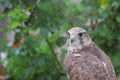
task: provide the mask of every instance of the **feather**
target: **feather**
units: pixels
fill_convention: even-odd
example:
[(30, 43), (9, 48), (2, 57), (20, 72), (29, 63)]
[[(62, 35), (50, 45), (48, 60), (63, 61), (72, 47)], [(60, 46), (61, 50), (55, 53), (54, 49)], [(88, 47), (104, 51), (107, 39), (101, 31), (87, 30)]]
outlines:
[[(68, 52), (65, 57), (64, 61), (64, 65), (68, 78), (68, 80), (117, 80), (116, 77), (116, 76), (113, 65), (112, 65), (111, 61), (107, 55), (94, 43), (84, 29), (80, 28), (76, 27), (78, 28), (74, 27), (76, 28), (73, 28), (68, 31), (70, 35), (68, 36), (71, 36), (72, 34), (72, 39), (74, 35), (74, 37), (76, 41), (71, 43), (70, 42), (66, 42), (69, 43), (68, 50)], [(84, 34), (80, 36), (77, 35), (81, 32), (84, 32)], [(71, 40), (66, 40), (69, 41)], [(79, 41), (80, 40), (82, 41)], [(72, 50), (69, 50), (70, 49)]]

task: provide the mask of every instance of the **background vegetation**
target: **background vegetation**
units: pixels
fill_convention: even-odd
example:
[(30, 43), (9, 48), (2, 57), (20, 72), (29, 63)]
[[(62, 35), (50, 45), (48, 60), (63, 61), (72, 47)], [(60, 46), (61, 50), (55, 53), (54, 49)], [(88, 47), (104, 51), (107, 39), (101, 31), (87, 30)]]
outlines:
[(87, 0), (65, 0), (12, 0), (0, 0), (0, 1), (3, 5), (5, 9), (3, 13), (1, 14), (0, 15), (0, 20), (5, 21), (3, 20), (8, 20), (9, 22), (9, 27), (5, 29), (0, 29), (0, 31), (4, 31), (8, 33), (12, 31), (16, 32), (15, 37), (14, 43), (10, 46), (4, 46), (3, 48), (8, 54), (7, 59), (8, 63), (6, 68), (7, 70), (6, 74), (13, 76), (15, 80), (66, 80), (66, 76), (63, 67), (63, 59), (66, 52), (62, 47), (65, 43), (65, 39), (64, 35), (67, 30), (71, 27), (76, 26), (80, 26), (86, 29), (92, 38), (96, 43), (99, 46), (109, 55), (112, 61), (116, 71), (116, 75), (120, 74), (120, 24), (120, 0), (91, 0), (93, 1)]

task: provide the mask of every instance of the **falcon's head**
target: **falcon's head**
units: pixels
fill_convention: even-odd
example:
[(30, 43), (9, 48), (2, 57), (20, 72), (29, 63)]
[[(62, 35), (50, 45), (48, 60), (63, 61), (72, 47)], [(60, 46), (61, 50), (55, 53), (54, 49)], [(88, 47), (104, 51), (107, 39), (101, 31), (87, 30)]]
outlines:
[(86, 31), (86, 30), (83, 29), (79, 27), (75, 27), (71, 28), (69, 31), (68, 29), (67, 38), (68, 50), (73, 52), (76, 51), (74, 52), (81, 50), (83, 47), (88, 46), (92, 43), (92, 42), (89, 36)]

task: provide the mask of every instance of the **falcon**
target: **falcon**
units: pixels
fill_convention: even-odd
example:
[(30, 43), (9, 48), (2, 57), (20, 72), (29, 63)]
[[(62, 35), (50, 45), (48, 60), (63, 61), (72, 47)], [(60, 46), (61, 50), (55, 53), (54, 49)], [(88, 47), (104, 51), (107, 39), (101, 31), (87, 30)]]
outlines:
[(67, 49), (67, 53), (64, 60), (64, 65), (67, 76), (67, 79), (70, 80), (118, 80), (116, 79), (116, 75), (114, 69), (114, 68), (109, 57), (93, 42), (87, 33), (83, 28), (78, 27), (74, 27), (69, 30), (68, 29), (67, 41), (67, 45), (68, 45)]

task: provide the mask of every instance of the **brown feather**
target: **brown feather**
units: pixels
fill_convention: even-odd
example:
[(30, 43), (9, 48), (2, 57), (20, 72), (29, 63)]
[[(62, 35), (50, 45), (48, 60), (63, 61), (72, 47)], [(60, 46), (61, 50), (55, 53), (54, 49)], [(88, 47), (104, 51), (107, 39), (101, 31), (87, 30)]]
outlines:
[[(92, 43), (86, 46), (82, 46), (82, 47), (80, 50), (79, 48), (77, 52), (68, 51), (68, 53), (66, 55), (64, 62), (65, 69), (68, 76), (68, 80), (117, 80), (116, 77), (114, 69), (112, 64), (109, 58), (100, 48), (96, 46), (94, 42), (90, 42)], [(74, 54), (80, 54), (80, 56), (76, 56), (75, 58)]]

